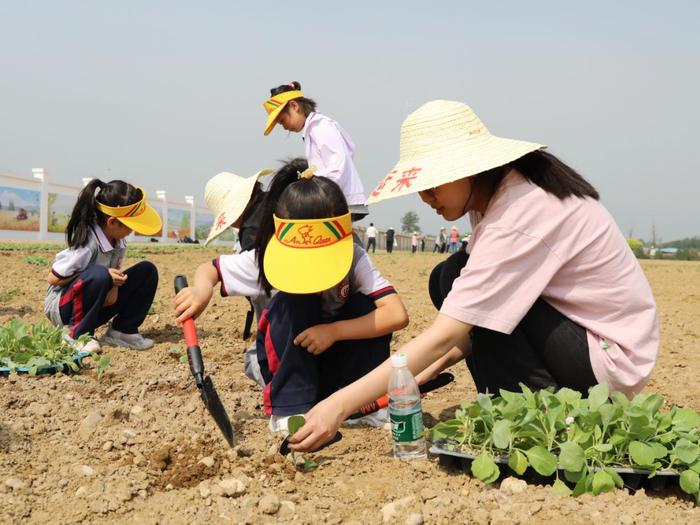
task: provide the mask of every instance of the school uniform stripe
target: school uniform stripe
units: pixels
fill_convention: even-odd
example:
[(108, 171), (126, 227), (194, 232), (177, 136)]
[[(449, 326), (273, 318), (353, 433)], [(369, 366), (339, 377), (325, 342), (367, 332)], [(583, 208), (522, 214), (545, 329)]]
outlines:
[(396, 293), (396, 291), (393, 286), (388, 286), (383, 288), (382, 288), (373, 292), (368, 295), (368, 297), (374, 300)]
[(228, 293), (225, 287), (224, 279), (221, 272), (219, 260), (219, 257), (212, 260), (212, 264), (215, 268), (217, 272), (218, 278), (221, 284), (220, 287), (220, 295), (223, 297), (227, 297)]

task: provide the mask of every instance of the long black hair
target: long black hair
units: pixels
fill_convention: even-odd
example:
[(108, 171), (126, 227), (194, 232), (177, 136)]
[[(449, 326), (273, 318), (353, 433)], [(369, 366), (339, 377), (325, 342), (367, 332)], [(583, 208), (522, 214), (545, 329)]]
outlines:
[(545, 151), (537, 150), (526, 155), (508, 164), (478, 174), (472, 177), (470, 181), (473, 189), (489, 197), (493, 195), (501, 182), (510, 169), (514, 168), (530, 181), (536, 184), (547, 192), (553, 194), (561, 200), (571, 196), (581, 198), (588, 197), (598, 200), (599, 196), (597, 190), (576, 171), (555, 156)]
[[(69, 247), (74, 248), (82, 247), (88, 242), (91, 226), (95, 224), (102, 226), (106, 224), (108, 216), (97, 209), (97, 202), (113, 207), (133, 204), (144, 198), (141, 190), (121, 180), (114, 180), (106, 183), (98, 179), (92, 179), (79, 194), (66, 229), (66, 236)], [(98, 189), (97, 197), (95, 194)]]
[(348, 206), (344, 195), (338, 184), (327, 178), (314, 176), (308, 179), (299, 179), (299, 174), (309, 167), (307, 161), (301, 158), (297, 158), (289, 161), (275, 174), (263, 203), (263, 212), (255, 242), (256, 258), (259, 270), (259, 282), (266, 294), (270, 295), (272, 287), (264, 274), (264, 257), (268, 242), (274, 234), (274, 214), (281, 218), (294, 219), (315, 219), (335, 217), (348, 213)]
[[(306, 116), (315, 111), (317, 104), (313, 99), (306, 97), (295, 98), (294, 100), (299, 104), (302, 111)], [(301, 83), (294, 81), (287, 84), (280, 85), (271, 89), (270, 92), (271, 96), (275, 96), (282, 93), (290, 91), (301, 90)]]

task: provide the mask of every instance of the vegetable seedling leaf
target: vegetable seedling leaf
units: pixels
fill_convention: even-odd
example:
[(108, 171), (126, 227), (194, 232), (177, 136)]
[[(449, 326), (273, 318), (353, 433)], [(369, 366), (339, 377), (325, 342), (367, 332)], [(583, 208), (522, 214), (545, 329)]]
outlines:
[(471, 468), (472, 474), (485, 483), (491, 483), (498, 479), (500, 472), (498, 467), (490, 456), (487, 453), (483, 452), (477, 456), (472, 463)]
[(304, 426), (305, 422), (305, 417), (298, 415), (294, 415), (289, 417), (288, 424), (288, 430), (290, 436), (294, 435), (300, 428)]
[(593, 386), (589, 391), (588, 399), (589, 401), (589, 409), (592, 411), (597, 411), (603, 403), (607, 401), (609, 394), (608, 385), (604, 382)]
[(655, 457), (654, 450), (648, 444), (637, 441), (632, 441), (629, 446), (629, 455), (635, 464), (641, 466), (649, 466), (653, 465)]
[(557, 467), (557, 461), (556, 456), (540, 445), (536, 445), (524, 451), (528, 459), (531, 466), (540, 474), (544, 476), (548, 476), (554, 473)]
[(508, 465), (516, 474), (521, 475), (525, 472), (528, 466), (528, 461), (525, 455), (518, 449), (513, 450), (508, 459)]
[(608, 492), (614, 490), (615, 486), (613, 479), (608, 472), (601, 470), (596, 472), (593, 476), (592, 487), (592, 491), (595, 496), (601, 493)]
[(581, 471), (585, 464), (585, 453), (582, 447), (577, 443), (571, 441), (567, 441), (560, 446), (559, 463), (564, 470), (577, 472)]
[(556, 479), (552, 487), (552, 491), (555, 495), (560, 496), (567, 497), (572, 494), (572, 490), (560, 479)]
[(681, 473), (680, 478), (680, 486), (682, 490), (689, 494), (698, 494), (700, 491), (700, 475), (696, 472), (692, 470), (686, 470)]
[(498, 420), (494, 425), (492, 432), (492, 438), (494, 446), (501, 449), (506, 449), (509, 447), (511, 436), (510, 425), (509, 421), (505, 420)]

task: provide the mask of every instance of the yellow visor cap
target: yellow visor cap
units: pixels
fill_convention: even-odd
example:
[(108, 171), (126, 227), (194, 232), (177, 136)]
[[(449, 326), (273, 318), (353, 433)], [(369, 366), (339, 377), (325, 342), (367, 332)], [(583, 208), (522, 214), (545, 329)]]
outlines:
[(350, 272), (353, 256), (353, 245), (351, 217), (348, 213), (337, 217), (321, 219), (284, 219), (274, 216), (275, 233), (268, 243), (264, 258), (264, 269), (267, 279), (275, 289), (289, 293), (300, 294), (316, 293), (327, 290), (337, 284)]

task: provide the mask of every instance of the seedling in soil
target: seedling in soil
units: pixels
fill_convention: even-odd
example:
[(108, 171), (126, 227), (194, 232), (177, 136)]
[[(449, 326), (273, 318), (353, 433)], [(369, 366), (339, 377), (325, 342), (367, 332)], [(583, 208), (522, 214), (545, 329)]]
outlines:
[(181, 351), (178, 347), (171, 347), (169, 350), (169, 355), (174, 358), (178, 359), (178, 361), (182, 363), (185, 363), (189, 360), (185, 351)]
[(111, 359), (110, 355), (103, 354), (99, 358), (97, 365), (96, 372), (98, 380), (101, 382), (104, 373), (110, 365)]
[(5, 303), (9, 302), (14, 298), (19, 295), (21, 289), (17, 288), (13, 288), (13, 289), (1, 292), (0, 293), (0, 303)]
[(32, 265), (38, 266), (42, 266), (46, 267), (51, 265), (51, 260), (47, 257), (35, 255), (27, 256), (23, 259), (25, 263)]

